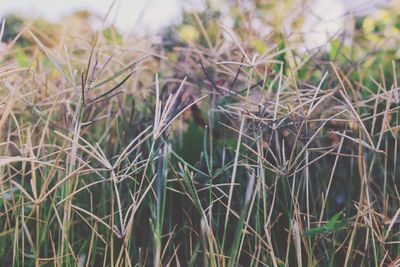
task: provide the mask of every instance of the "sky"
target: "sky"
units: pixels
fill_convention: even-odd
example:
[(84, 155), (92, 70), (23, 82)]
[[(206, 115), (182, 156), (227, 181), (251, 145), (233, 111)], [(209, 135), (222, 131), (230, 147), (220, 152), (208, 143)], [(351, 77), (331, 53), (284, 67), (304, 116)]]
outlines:
[[(188, 2), (196, 6), (202, 0), (115, 0), (115, 4), (109, 17), (114, 24), (126, 33), (133, 31), (139, 32), (150, 33), (155, 32), (162, 27), (174, 23), (178, 23), (181, 18), (183, 4), (188, 4)], [(313, 45), (318, 46), (326, 42), (328, 36), (336, 33), (342, 29), (345, 25), (346, 20), (344, 14), (349, 11), (358, 14), (363, 14), (371, 12), (380, 4), (390, 2), (390, 0), (315, 0), (312, 6), (312, 10), (305, 23), (304, 30), (308, 35), (305, 41)], [(0, 0), (0, 16), (12, 12), (26, 16), (43, 17), (52, 21), (56, 21), (61, 17), (72, 13), (79, 10), (87, 10), (102, 15), (106, 14), (114, 0)]]
[[(175, 23), (179, 21), (182, 8), (181, 0), (116, 0), (114, 6), (110, 15), (110, 19), (115, 21), (116, 26), (126, 31), (135, 30), (135, 26), (138, 25), (137, 21), (141, 21), (140, 27), (145, 27), (144, 30), (155, 31), (161, 27), (170, 23)], [(52, 21), (56, 21), (61, 17), (72, 13), (79, 10), (87, 10), (102, 15), (106, 14), (112, 4), (113, 0), (0, 0), (0, 16), (6, 13), (15, 12), (27, 16), (43, 17)]]

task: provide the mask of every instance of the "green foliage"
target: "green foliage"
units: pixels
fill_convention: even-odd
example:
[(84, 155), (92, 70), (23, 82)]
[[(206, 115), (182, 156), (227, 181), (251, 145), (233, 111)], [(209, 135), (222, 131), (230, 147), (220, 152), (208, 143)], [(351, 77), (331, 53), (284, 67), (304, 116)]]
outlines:
[(336, 213), (326, 224), (320, 227), (311, 228), (305, 231), (304, 233), (306, 237), (310, 237), (314, 236), (318, 234), (323, 234), (330, 233), (334, 231), (339, 229), (340, 223), (339, 219), (341, 214), (340, 213)]
[(206, 132), (202, 128), (196, 125), (192, 119), (188, 123), (187, 129), (184, 133), (182, 137), (182, 147), (179, 149), (181, 157), (187, 162), (192, 165), (195, 165), (200, 159), (201, 152), (203, 151), (203, 138)]
[(20, 67), (25, 67), (23, 68), (29, 67), (30, 63), (30, 61), (29, 59), (23, 50), (17, 48), (15, 56), (18, 63)]
[[(21, 30), (22, 30), (24, 21), (22, 18), (12, 14), (7, 16), (4, 19), (6, 20), (7, 26), (4, 31), (2, 40), (6, 42), (9, 42), (13, 40)], [(29, 45), (29, 43), (23, 42), (20, 44), (25, 46)]]
[(103, 35), (108, 42), (113, 44), (114, 43), (120, 45), (124, 44), (123, 43), (123, 36), (119, 33), (117, 29), (112, 27), (110, 27), (103, 29), (102, 32)]

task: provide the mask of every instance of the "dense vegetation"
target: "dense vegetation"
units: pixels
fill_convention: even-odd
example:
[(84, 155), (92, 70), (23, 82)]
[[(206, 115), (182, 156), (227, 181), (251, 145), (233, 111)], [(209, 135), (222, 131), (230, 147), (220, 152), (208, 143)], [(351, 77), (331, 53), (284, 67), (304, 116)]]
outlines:
[[(203, 12), (187, 12), (181, 24), (164, 29), (156, 39), (136, 36), (124, 36), (113, 27), (106, 26), (99, 32), (90, 27), (92, 17), (87, 12), (79, 12), (55, 24), (40, 20), (25, 21), (11, 15), (3, 21), (0, 35), (4, 45), (0, 53), (0, 258), (2, 266), (309, 266), (400, 266), (400, 207), (399, 110), (400, 6), (384, 9), (371, 16), (357, 17), (351, 27), (351, 37), (333, 36), (326, 46), (305, 50), (303, 35), (298, 34), (305, 13), (284, 21), (297, 8), (290, 1), (269, 5), (256, 0), (254, 8), (234, 6), (222, 13), (212, 6)], [(222, 26), (227, 17), (233, 22), (231, 27)], [(262, 27), (252, 27), (254, 20)]]

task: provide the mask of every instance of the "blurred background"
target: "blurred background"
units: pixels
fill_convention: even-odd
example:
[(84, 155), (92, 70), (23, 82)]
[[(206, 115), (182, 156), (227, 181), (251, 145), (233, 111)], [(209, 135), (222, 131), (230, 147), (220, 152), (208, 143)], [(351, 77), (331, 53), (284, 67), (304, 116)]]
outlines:
[[(56, 0), (20, 0), (6, 1), (2, 0), (0, 6), (0, 16), (12, 14), (26, 18), (41, 18), (56, 23), (64, 17), (80, 11), (88, 11), (93, 17), (91, 23), (93, 27), (104, 27), (104, 25), (115, 25), (122, 33), (129, 34), (133, 33), (151, 35), (168, 26), (181, 23), (185, 11), (204, 11), (210, 7), (226, 16), (224, 22), (228, 28), (233, 26), (234, 22), (229, 14), (232, 10), (231, 3), (249, 10), (255, 10), (255, 6), (275, 6), (274, 16), (281, 16), (282, 26), (288, 27), (295, 19), (297, 24), (301, 24), (299, 31), (303, 35), (305, 48), (313, 48), (325, 44), (333, 36), (339, 34), (350, 34), (354, 23), (351, 23), (356, 16), (363, 16), (372, 14), (382, 7), (386, 7), (394, 3), (389, 0), (342, 0), (270, 1), (230, 1), (214, 0), (210, 1), (194, 0), (187, 1), (179, 0), (83, 0), (72, 0), (68, 1)], [(259, 18), (254, 18), (252, 28), (259, 28), (264, 25)], [(102, 20), (108, 14), (106, 21)], [(267, 12), (264, 16), (271, 16)], [(301, 16), (301, 22), (297, 19)], [(281, 12), (276, 13), (281, 8)], [(294, 32), (292, 28), (289, 32)]]

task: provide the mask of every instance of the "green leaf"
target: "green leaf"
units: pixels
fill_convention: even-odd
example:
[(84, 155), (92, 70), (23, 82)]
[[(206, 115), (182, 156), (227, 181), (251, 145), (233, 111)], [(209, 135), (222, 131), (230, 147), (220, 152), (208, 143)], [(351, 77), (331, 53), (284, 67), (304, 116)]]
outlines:
[(329, 221), (325, 226), (325, 228), (329, 231), (334, 230), (334, 229), (338, 222), (338, 220), (340, 217), (341, 213), (336, 213)]
[(23, 50), (19, 49), (17, 49), (16, 52), (16, 58), (17, 62), (21, 67), (26, 68), (30, 66), (30, 61), (28, 57)]
[(195, 124), (191, 119), (188, 124), (188, 127), (182, 138), (182, 147), (179, 151), (180, 156), (191, 165), (195, 165), (200, 159), (200, 157), (203, 147), (203, 143), (202, 141), (205, 134), (203, 129)]
[(322, 227), (318, 227), (309, 229), (304, 231), (304, 235), (307, 237), (311, 237), (318, 234), (326, 233), (327, 231), (323, 225)]
[(328, 233), (338, 229), (339, 223), (338, 219), (339, 220), (341, 213), (336, 213), (326, 224), (320, 227), (317, 227), (306, 230), (304, 233), (306, 237), (310, 237), (319, 234)]
[(205, 162), (207, 166), (208, 172), (211, 176), (212, 174), (212, 169), (210, 159), (208, 152), (208, 141), (207, 139), (208, 135), (208, 131), (206, 130), (204, 131), (203, 140), (203, 153)]
[(110, 42), (111, 43), (115, 43), (121, 45), (123, 44), (123, 36), (115, 29), (110, 27), (103, 30), (102, 33), (106, 40)]
[(335, 39), (330, 42), (329, 57), (329, 59), (332, 60), (336, 58), (339, 52), (339, 50), (341, 47), (341, 40), (337, 39)]
[(262, 54), (266, 52), (267, 48), (267, 44), (264, 42), (258, 39), (254, 39), (251, 41), (251, 45), (255, 48), (258, 53)]
[(187, 43), (190, 42), (194, 42), (199, 40), (200, 34), (198, 30), (194, 27), (192, 25), (184, 24), (179, 30), (179, 36), (181, 39), (182, 40)]

